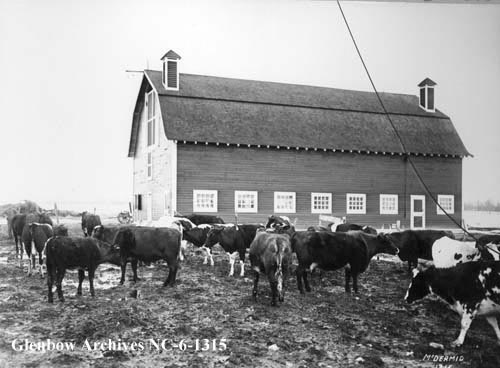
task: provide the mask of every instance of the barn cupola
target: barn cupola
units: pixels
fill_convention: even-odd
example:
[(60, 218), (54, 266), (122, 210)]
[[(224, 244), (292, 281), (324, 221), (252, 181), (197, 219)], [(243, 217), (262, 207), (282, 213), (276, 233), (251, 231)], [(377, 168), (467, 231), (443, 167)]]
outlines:
[(428, 78), (425, 78), (418, 86), (420, 89), (420, 99), (419, 103), (421, 108), (428, 112), (435, 112), (434, 90), (435, 82)]
[(162, 82), (165, 89), (170, 90), (179, 90), (179, 76), (178, 61), (182, 58), (172, 50), (169, 50), (161, 59), (163, 63)]

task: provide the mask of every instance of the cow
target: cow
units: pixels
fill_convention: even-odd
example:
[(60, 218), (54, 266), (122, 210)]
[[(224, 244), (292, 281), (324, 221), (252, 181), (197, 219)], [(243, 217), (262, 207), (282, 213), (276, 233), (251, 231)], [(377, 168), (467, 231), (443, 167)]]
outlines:
[(349, 223), (341, 223), (336, 226), (335, 232), (341, 232), (356, 231), (360, 231), (364, 232), (368, 234), (377, 235), (377, 231), (373, 227), (367, 226), (363, 226), (355, 224)]
[(67, 227), (63, 224), (53, 225), (53, 235), (56, 236), (68, 236), (68, 231)]
[[(27, 214), (19, 214), (15, 215), (12, 219), (12, 232), (14, 237), (16, 249), (16, 258), (20, 258), (22, 260), (23, 256), (23, 252), (22, 247), (23, 247), (22, 240), (22, 234), (24, 229), (27, 224), (34, 222), (41, 223), (45, 223), (53, 225), (51, 218), (45, 213), (31, 213)], [(30, 238), (25, 238), (28, 240)], [(28, 232), (28, 229), (25, 230)]]
[(331, 231), (331, 228), (329, 228), (322, 226), (319, 225), (315, 226), (309, 226), (307, 229), (307, 231)]
[(296, 271), (297, 283), (299, 291), (304, 295), (304, 288), (302, 284), (303, 279), (306, 291), (311, 291), (307, 277), (306, 270), (312, 271), (317, 267), (325, 271), (336, 270), (345, 266), (345, 291), (350, 293), (350, 280), (352, 276), (354, 292), (358, 294), (358, 275), (366, 270), (372, 257), (379, 253), (398, 254), (398, 249), (389, 236), (385, 234), (371, 235), (360, 231), (344, 233), (299, 231), (294, 234), (291, 239), (292, 249), (296, 254), (299, 264)]
[(219, 243), (220, 245), (229, 256), (230, 268), (229, 276), (234, 276), (234, 264), (236, 256), (239, 255), (240, 259), (240, 276), (244, 277), (244, 263), (246, 250), (250, 243), (248, 243), (248, 238), (238, 224), (237, 226), (225, 227), (214, 227), (208, 232), (206, 241), (203, 247), (212, 248), (215, 244)]
[(184, 217), (196, 225), (205, 224), (223, 224), (225, 223), (223, 219), (219, 217), (211, 215), (192, 214)]
[(38, 252), (39, 264), (39, 268), (40, 276), (43, 277), (43, 261), (42, 256), (44, 247), (48, 239), (52, 237), (54, 234), (52, 226), (49, 224), (40, 224), (35, 222), (25, 226), (25, 230), (23, 230), (23, 236), (25, 236), (25, 231), (26, 229), (29, 237), (29, 243), (23, 241), (24, 243), (26, 253), (28, 256), (29, 263), (28, 270), (28, 276), (31, 276), (32, 271), (32, 267), (36, 267), (36, 258), (35, 251)]
[(181, 248), (182, 235), (180, 231), (170, 228), (138, 227), (122, 227), (116, 233), (113, 244), (119, 248), (120, 252), (121, 277), (120, 284), (124, 284), (125, 278), (126, 265), (129, 260), (132, 266), (134, 283), (138, 280), (137, 273), (137, 266), (139, 260), (148, 263), (162, 259), (167, 262), (169, 269), (168, 277), (162, 286), (174, 286), (177, 272)]
[(90, 293), (93, 298), (95, 295), (93, 282), (95, 271), (99, 264), (107, 262), (115, 264), (120, 264), (120, 258), (118, 250), (111, 245), (91, 237), (79, 238), (81, 237), (62, 237), (57, 236), (49, 238), (47, 242), (44, 251), (46, 257), (48, 298), (49, 303), (53, 303), (53, 292), (52, 288), (55, 281), (59, 300), (64, 303), (64, 298), (62, 290), (62, 281), (67, 269), (78, 269), (79, 284), (77, 290), (77, 295), (82, 295), (82, 283), (85, 277), (85, 270), (87, 270), (90, 284)]
[(85, 211), (82, 214), (81, 224), (82, 230), (84, 234), (85, 237), (93, 235), (92, 234), (92, 232), (95, 226), (101, 225), (101, 221), (99, 216), (98, 215), (90, 214), (89, 212)]
[(432, 247), (435, 241), (443, 237), (454, 239), (453, 233), (449, 231), (433, 230), (407, 230), (400, 232), (395, 232), (388, 234), (394, 243), (398, 246), (399, 250), (398, 257), (403, 261), (408, 261), (408, 272), (411, 273), (411, 269), (416, 266), (419, 258), (430, 260), (432, 259)]
[(291, 263), (291, 258), (292, 254), (289, 235), (283, 234), (279, 234), (263, 232), (258, 232), (255, 237), (250, 246), (249, 256), (251, 267), (254, 271), (253, 299), (257, 301), (258, 285), (259, 277), (261, 272), (265, 274), (269, 280), (272, 294), (271, 305), (276, 306), (277, 296), (280, 302), (284, 302), (284, 293), (286, 281)]
[(205, 251), (205, 256), (203, 264), (208, 264), (208, 258), (210, 258), (210, 265), (214, 266), (213, 258), (211, 252), (211, 248), (205, 247), (207, 236), (212, 227), (211, 225), (201, 225), (191, 228), (193, 229), (183, 231), (183, 240), (193, 244), (195, 246), (200, 248)]
[(432, 247), (432, 259), (436, 268), (449, 268), (461, 263), (482, 260), (499, 260), (499, 256), (500, 254), (496, 245), (492, 243), (486, 248), (478, 248), (475, 242), (458, 241), (445, 236), (435, 241)]
[(413, 277), (406, 294), (405, 299), (409, 304), (430, 294), (435, 294), (448, 304), (452, 310), (456, 311), (461, 317), (461, 330), (457, 339), (451, 343), (452, 347), (457, 347), (463, 344), (466, 334), (475, 316), (485, 316), (487, 321), (494, 329), (497, 339), (497, 345), (500, 345), (500, 330), (497, 322), (496, 315), (500, 315), (500, 261), (482, 261), (480, 262), (466, 262), (453, 267), (443, 269), (430, 265), (419, 266), (413, 270)]

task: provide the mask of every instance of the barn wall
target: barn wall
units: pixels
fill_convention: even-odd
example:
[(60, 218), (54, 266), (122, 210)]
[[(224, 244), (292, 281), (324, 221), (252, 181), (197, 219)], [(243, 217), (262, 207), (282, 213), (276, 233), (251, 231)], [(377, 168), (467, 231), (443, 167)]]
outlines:
[[(299, 229), (318, 222), (318, 214), (311, 214), (311, 192), (332, 192), (333, 206), (332, 216), (346, 216), (349, 222), (388, 227), (399, 219), (404, 227), (410, 227), (410, 194), (425, 194), (401, 156), (340, 153), (314, 151), (232, 147), (208, 145), (178, 144), (178, 158), (177, 208), (180, 213), (193, 213), (193, 189), (218, 190), (218, 214), (227, 221), (234, 222), (234, 190), (258, 191), (258, 214), (239, 214), (238, 219), (242, 222), (264, 222), (269, 214), (273, 213), (275, 191), (296, 191), (296, 214), (287, 214), (292, 220), (297, 216)], [(461, 190), (462, 164), (460, 159), (417, 157), (413, 161), (434, 194), (453, 194), (455, 198), (455, 218), (461, 220)], [(367, 195), (367, 213), (363, 215), (346, 214), (346, 193), (363, 193)], [(445, 216), (436, 214), (436, 206), (426, 194), (426, 227), (454, 227)], [(379, 215), (379, 194), (398, 194), (399, 204), (398, 215)], [(407, 186), (405, 200), (405, 181)]]
[[(149, 192), (152, 196), (152, 219), (155, 220), (167, 213), (173, 214), (175, 207), (175, 186), (176, 144), (172, 141), (167, 139), (164, 130), (161, 115), (157, 120), (157, 140), (155, 146), (147, 147), (147, 109), (144, 108), (141, 115), (136, 153), (133, 159), (133, 195), (140, 194), (143, 196), (142, 201), (142, 210), (134, 210), (134, 217), (135, 221), (146, 221), (147, 217), (147, 207), (148, 203), (147, 198)], [(147, 154), (150, 149), (153, 155), (153, 172), (152, 179), (147, 178)]]

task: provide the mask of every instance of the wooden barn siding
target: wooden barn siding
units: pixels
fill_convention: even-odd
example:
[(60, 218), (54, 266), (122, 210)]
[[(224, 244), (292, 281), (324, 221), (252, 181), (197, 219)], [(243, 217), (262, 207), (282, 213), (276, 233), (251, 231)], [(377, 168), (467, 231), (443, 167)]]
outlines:
[[(178, 161), (177, 208), (180, 213), (193, 213), (193, 189), (218, 190), (218, 214), (227, 221), (234, 222), (234, 190), (258, 190), (258, 214), (239, 213), (239, 222), (264, 222), (273, 211), (275, 191), (296, 191), (296, 214), (287, 214), (291, 219), (298, 218), (298, 228), (318, 223), (318, 214), (311, 214), (311, 192), (323, 192), (332, 193), (333, 207), (333, 215), (338, 216), (346, 215), (346, 193), (363, 193), (367, 195), (367, 213), (363, 215), (347, 215), (348, 222), (373, 225), (380, 227), (384, 224), (388, 226), (398, 220), (407, 228), (410, 223), (410, 194), (424, 194), (408, 166), (406, 210), (408, 215), (404, 217), (404, 164), (401, 156), (379, 155), (366, 155), (317, 151), (278, 150), (275, 149), (178, 144)], [(461, 220), (461, 159), (456, 159), (415, 157), (414, 161), (430, 188), (437, 194), (455, 194), (455, 217)], [(399, 194), (399, 206), (398, 215), (379, 215), (379, 194)], [(427, 227), (453, 227), (444, 216), (436, 216), (436, 209), (430, 198), (426, 196)]]

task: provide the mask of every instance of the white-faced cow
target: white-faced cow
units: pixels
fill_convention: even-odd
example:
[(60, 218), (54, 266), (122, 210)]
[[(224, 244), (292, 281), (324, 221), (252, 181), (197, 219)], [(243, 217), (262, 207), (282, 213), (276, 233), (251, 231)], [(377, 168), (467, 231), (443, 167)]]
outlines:
[(336, 270), (345, 266), (345, 291), (350, 293), (350, 279), (353, 278), (353, 288), (356, 293), (358, 292), (358, 275), (366, 270), (372, 257), (379, 253), (398, 254), (398, 249), (392, 241), (389, 236), (384, 234), (374, 235), (367, 234), (360, 231), (344, 233), (300, 231), (294, 234), (291, 239), (292, 246), (292, 250), (296, 253), (299, 264), (296, 271), (298, 288), (301, 293), (305, 293), (302, 283), (303, 279), (306, 291), (311, 291), (306, 272), (308, 270), (312, 271), (317, 267), (326, 271)]
[(360, 225), (349, 223), (341, 223), (343, 224), (338, 224), (335, 229), (335, 232), (340, 232), (357, 231), (361, 231), (368, 234), (377, 235), (377, 230), (372, 227), (365, 225)]
[(48, 302), (53, 303), (53, 293), (52, 289), (54, 281), (56, 285), (59, 301), (64, 302), (64, 298), (62, 288), (62, 281), (67, 269), (78, 269), (79, 283), (77, 291), (77, 295), (82, 295), (82, 283), (85, 277), (85, 270), (87, 270), (90, 284), (90, 292), (92, 296), (95, 296), (93, 280), (94, 280), (95, 271), (99, 264), (107, 262), (115, 264), (120, 264), (120, 259), (118, 249), (114, 248), (109, 244), (90, 237), (83, 238), (77, 237), (62, 237), (57, 236), (49, 238), (47, 242), (44, 251), (46, 257), (48, 296)]
[(89, 212), (85, 211), (82, 214), (81, 225), (84, 236), (91, 236), (94, 228), (96, 226), (101, 225), (101, 220), (99, 216), (98, 215), (90, 214)]
[(453, 233), (448, 231), (434, 230), (407, 230), (400, 232), (394, 232), (389, 234), (390, 237), (399, 249), (398, 257), (403, 261), (408, 261), (408, 269), (411, 273), (411, 269), (416, 266), (419, 258), (428, 260), (432, 260), (432, 248), (435, 241), (443, 237), (454, 238)]
[(443, 269), (430, 265), (420, 266), (413, 270), (413, 277), (405, 298), (409, 304), (430, 294), (435, 294), (448, 304), (452, 310), (456, 311), (461, 317), (461, 330), (457, 339), (452, 342), (452, 346), (461, 346), (468, 330), (474, 318), (483, 315), (494, 330), (497, 337), (497, 344), (500, 345), (500, 331), (497, 321), (496, 316), (500, 315), (500, 261), (481, 261), (479, 262), (466, 262), (453, 267)]
[(174, 286), (177, 272), (181, 248), (181, 243), (182, 237), (181, 232), (175, 229), (169, 228), (137, 227), (124, 227), (119, 229), (116, 234), (114, 239), (113, 244), (119, 248), (121, 261), (121, 277), (120, 284), (124, 284), (126, 267), (127, 262), (131, 261), (134, 282), (138, 281), (137, 272), (137, 266), (139, 260), (147, 263), (165, 259), (169, 268), (168, 276), (163, 285), (164, 286)]
[(286, 281), (288, 275), (291, 262), (291, 258), (292, 254), (289, 235), (283, 234), (269, 233), (265, 232), (258, 232), (250, 246), (249, 256), (254, 275), (253, 298), (257, 299), (259, 277), (261, 272), (265, 274), (269, 280), (272, 294), (271, 305), (276, 306), (276, 302), (277, 296), (280, 302), (284, 301), (284, 293)]

